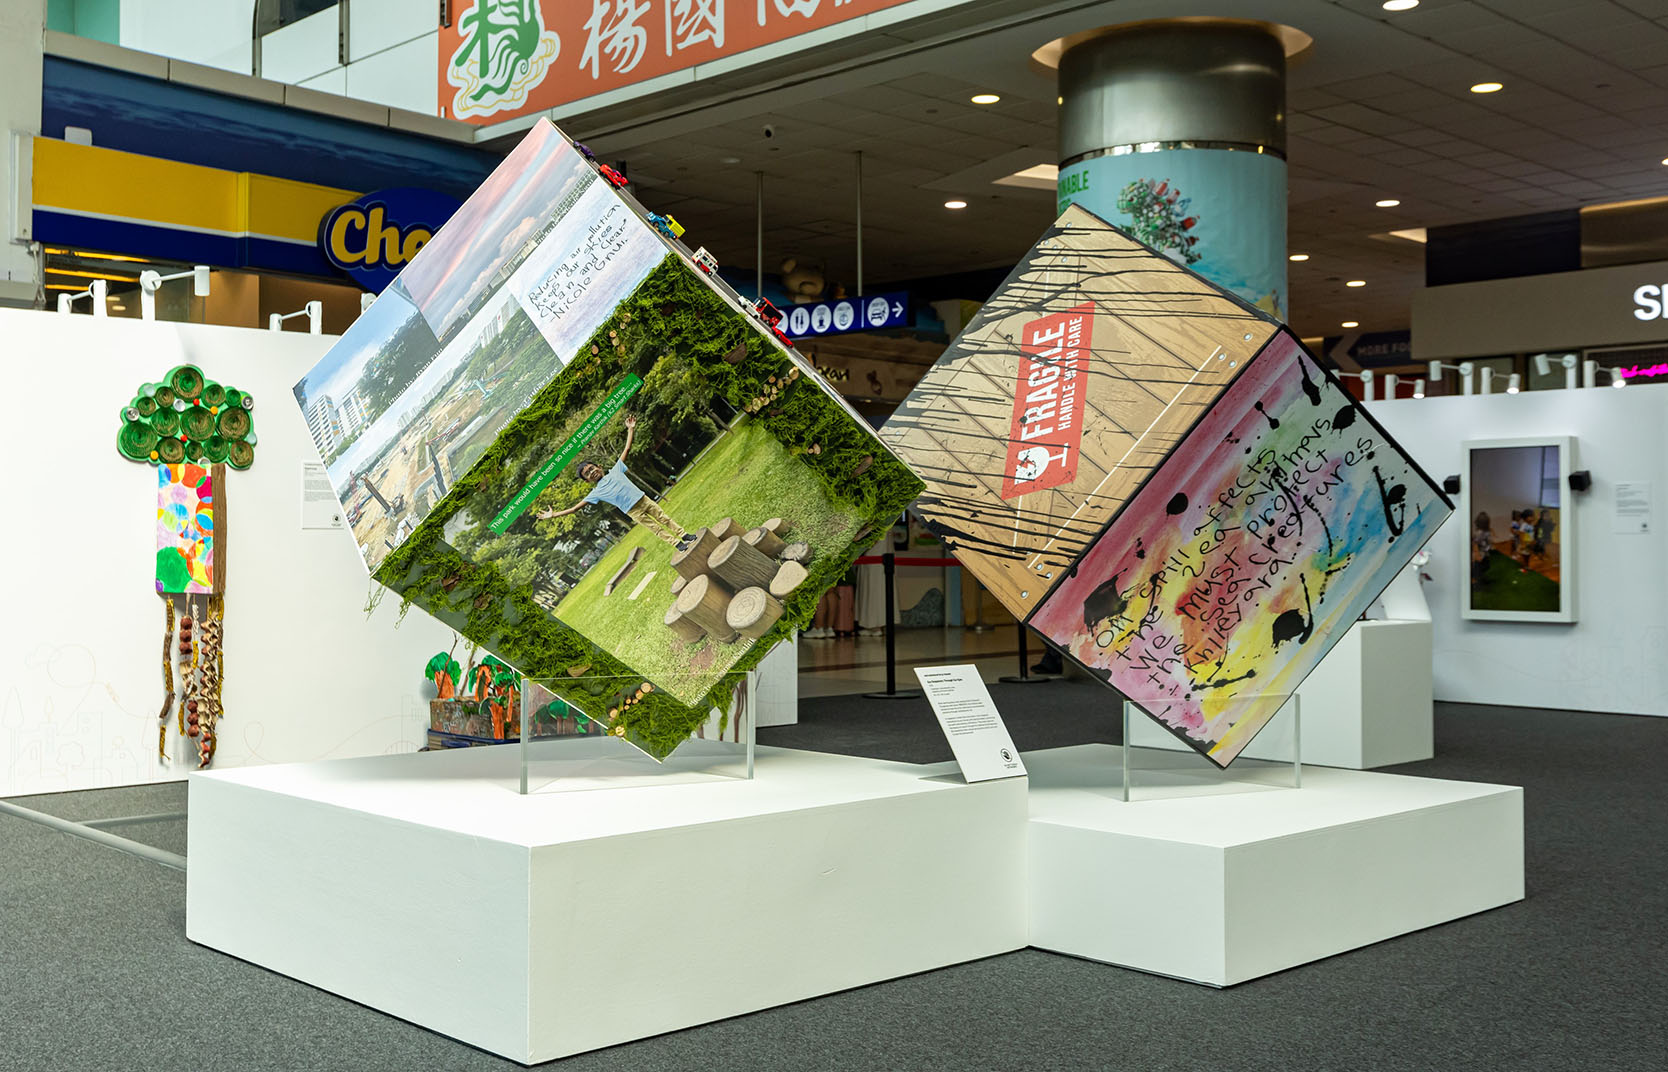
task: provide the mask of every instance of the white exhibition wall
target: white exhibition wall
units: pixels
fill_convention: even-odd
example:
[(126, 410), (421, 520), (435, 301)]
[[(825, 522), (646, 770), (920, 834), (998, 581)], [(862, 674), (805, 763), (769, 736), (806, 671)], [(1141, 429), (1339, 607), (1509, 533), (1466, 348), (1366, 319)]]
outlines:
[[(300, 529), (302, 464), (317, 455), (290, 388), (335, 340), (331, 337), (0, 309), (0, 353), (11, 388), (14, 508), (6, 528), (7, 613), (0, 629), (0, 796), (182, 779), (196, 764), (188, 751), (170, 765), (157, 758), (157, 717), (162, 699), (163, 604), (154, 591), (156, 478), (153, 468), (125, 460), (115, 450), (121, 410), (141, 382), (160, 380), (175, 364), (195, 362), (209, 378), (252, 392), (258, 444), (252, 468), (229, 472), (224, 706), (216, 768), (415, 750), (428, 726), (422, 669), (429, 656), (453, 644), (453, 632), (415, 608), (398, 624), (398, 600), (391, 595), (369, 616), (365, 609), (372, 586), (349, 532)], [(24, 507), (47, 511), (31, 521)]]
[[(1591, 471), (1593, 484), (1585, 493), (1563, 492), (1564, 524), (1575, 524), (1577, 619), (1573, 624), (1466, 621), (1459, 616), (1469, 583), (1469, 520), (1455, 516), (1433, 537), (1426, 589), (1434, 627), (1434, 695), (1437, 700), (1668, 716), (1668, 586), (1662, 495), (1668, 494), (1668, 391), (1647, 386), (1619, 390), (1605, 388), (1396, 400), (1369, 404), (1370, 411), (1435, 480), (1463, 472), (1463, 444), (1466, 440), (1565, 435), (1576, 437), (1574, 469)], [(1616, 524), (1616, 484), (1648, 481), (1651, 491), (1650, 532), (1639, 534), (1637, 521)]]

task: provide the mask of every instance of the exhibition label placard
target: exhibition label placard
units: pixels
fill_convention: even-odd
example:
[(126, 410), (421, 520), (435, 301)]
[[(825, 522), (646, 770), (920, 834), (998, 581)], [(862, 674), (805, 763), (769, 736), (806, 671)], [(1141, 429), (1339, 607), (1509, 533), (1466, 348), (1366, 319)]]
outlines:
[(1009, 733), (975, 665), (959, 665), (915, 668), (915, 673), (949, 743), (966, 781), (971, 782), (1026, 775), (1025, 769)]

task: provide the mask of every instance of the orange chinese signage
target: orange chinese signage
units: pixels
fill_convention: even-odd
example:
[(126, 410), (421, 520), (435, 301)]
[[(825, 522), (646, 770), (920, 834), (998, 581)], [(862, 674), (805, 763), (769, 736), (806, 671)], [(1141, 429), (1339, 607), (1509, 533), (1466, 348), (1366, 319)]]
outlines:
[(446, 116), (477, 123), (495, 122), (555, 106), (740, 53), (901, 4), (908, 0), (461, 0), (450, 26), (440, 29), (440, 110)]

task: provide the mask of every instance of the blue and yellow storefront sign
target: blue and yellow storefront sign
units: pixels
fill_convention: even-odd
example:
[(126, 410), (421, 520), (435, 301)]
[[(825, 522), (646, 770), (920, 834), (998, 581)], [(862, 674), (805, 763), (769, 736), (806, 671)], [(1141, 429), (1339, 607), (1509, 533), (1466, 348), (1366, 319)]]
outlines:
[(373, 191), (331, 210), (319, 225), (318, 242), (330, 264), (345, 272), (368, 291), (380, 293), (461, 205), (455, 198), (424, 188), (404, 187)]
[(33, 237), (42, 243), (181, 262), (338, 278), (344, 270), (368, 289), (379, 290), (378, 275), (390, 280), (459, 204), (444, 194), (409, 187), (368, 193), (252, 173), (231, 171), (37, 136), (33, 146)]

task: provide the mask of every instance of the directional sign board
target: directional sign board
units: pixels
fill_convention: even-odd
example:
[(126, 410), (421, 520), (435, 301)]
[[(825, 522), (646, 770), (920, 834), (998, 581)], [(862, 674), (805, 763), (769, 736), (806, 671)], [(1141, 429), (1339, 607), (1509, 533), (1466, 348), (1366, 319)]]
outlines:
[(1350, 332), (1340, 336), (1328, 336), (1323, 341), (1322, 352), (1339, 367), (1347, 369), (1362, 368), (1393, 367), (1414, 364), (1411, 348), (1411, 332), (1406, 329), (1374, 332)]
[(781, 327), (790, 338), (801, 338), (902, 326), (908, 323), (910, 303), (908, 292), (891, 292), (794, 305), (787, 309)]

